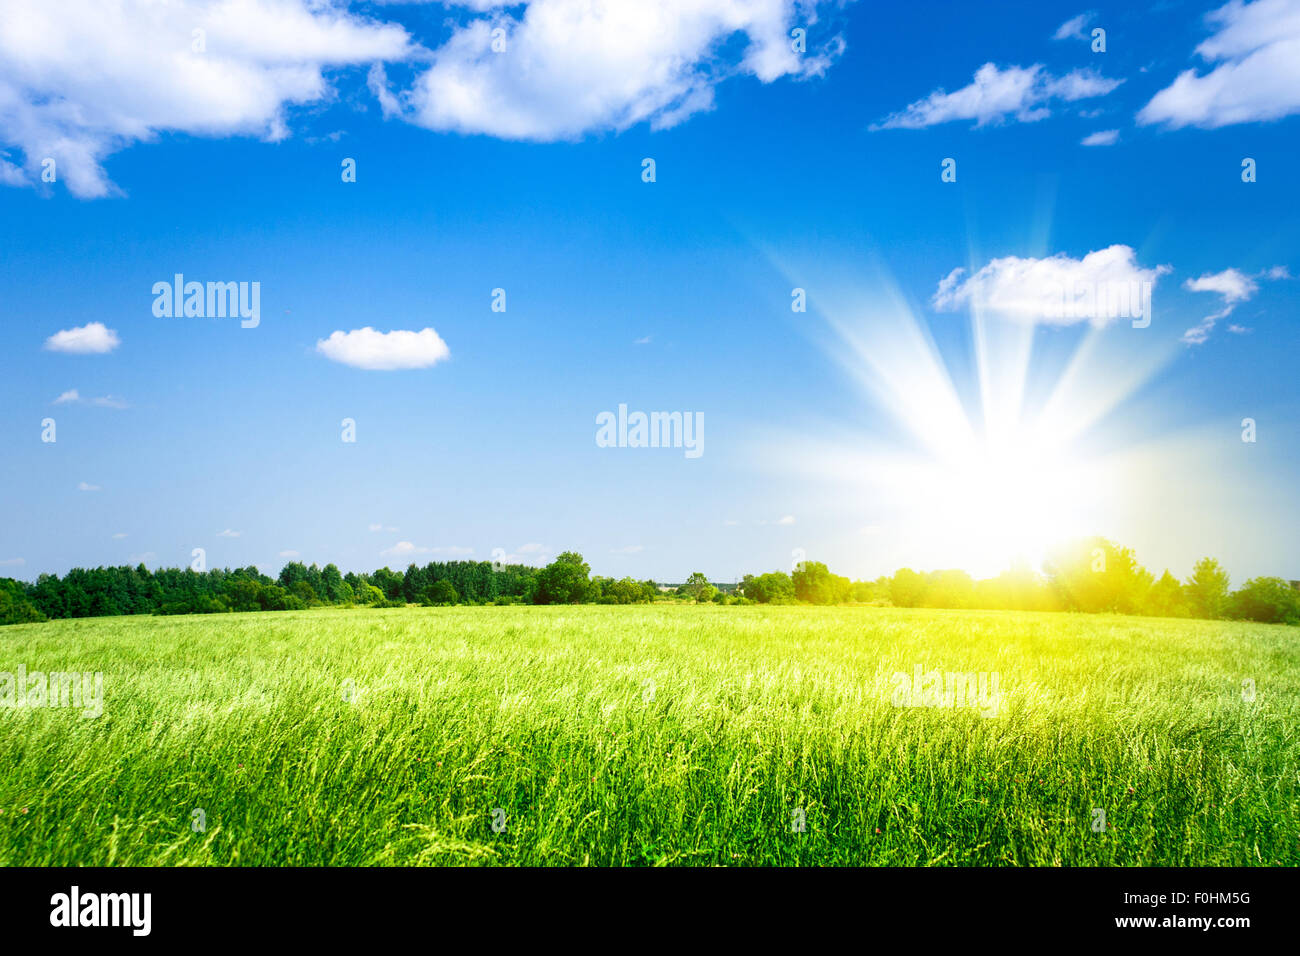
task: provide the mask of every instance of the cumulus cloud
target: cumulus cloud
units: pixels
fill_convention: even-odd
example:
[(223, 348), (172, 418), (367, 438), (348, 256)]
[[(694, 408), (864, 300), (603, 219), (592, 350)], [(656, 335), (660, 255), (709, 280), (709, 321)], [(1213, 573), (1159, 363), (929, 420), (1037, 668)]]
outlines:
[(45, 343), (45, 349), (52, 351), (77, 354), (103, 354), (111, 351), (121, 343), (117, 331), (106, 328), (101, 322), (93, 322), (84, 326), (60, 331), (50, 336)]
[(1095, 12), (1090, 11), (1075, 16), (1061, 24), (1055, 32), (1052, 39), (1057, 41), (1069, 39), (1087, 40), (1090, 36), (1085, 32), (1085, 28), (1095, 17)]
[(1081, 145), (1088, 146), (1107, 146), (1115, 144), (1119, 138), (1119, 130), (1110, 130), (1098, 131), (1087, 136), (1081, 141)]
[(81, 481), (77, 486), (77, 490), (84, 492), (96, 492), (102, 489), (100, 486)]
[(1022, 122), (1032, 122), (1051, 116), (1048, 104), (1055, 100), (1076, 101), (1108, 94), (1124, 81), (1107, 78), (1090, 69), (1075, 70), (1061, 77), (1053, 76), (1040, 63), (1027, 67), (1011, 66), (1001, 70), (992, 62), (980, 66), (969, 85), (950, 93), (939, 89), (872, 126), (873, 130), (894, 128), (917, 129), (958, 120), (975, 120), (977, 126), (1005, 122), (1010, 118)]
[(796, 523), (796, 518), (792, 515), (785, 515), (776, 521), (776, 524), (781, 525), (792, 525)]
[(1147, 269), (1138, 265), (1133, 248), (1116, 244), (1075, 259), (1063, 253), (1048, 258), (1023, 258), (1012, 256), (995, 259), (970, 276), (960, 267), (941, 280), (931, 303), (939, 311), (950, 311), (965, 307), (986, 311), (1017, 322), (1068, 325), (1087, 320), (1099, 328), (1120, 317), (1135, 318), (1147, 315), (1148, 297), (1160, 276), (1172, 270), (1168, 265)]
[[(1185, 343), (1193, 345), (1203, 344), (1209, 337), (1218, 322), (1232, 313), (1238, 305), (1251, 300), (1259, 290), (1258, 279), (1276, 280), (1290, 278), (1289, 270), (1284, 266), (1276, 266), (1253, 275), (1248, 275), (1235, 268), (1229, 268), (1217, 273), (1206, 273), (1199, 277), (1185, 281), (1184, 286), (1188, 291), (1213, 293), (1220, 297), (1221, 308), (1203, 319), (1198, 325), (1186, 330), (1181, 338)], [(1239, 325), (1231, 325), (1227, 331), (1237, 334), (1243, 334), (1252, 330)]]
[[(35, 181), (45, 158), (55, 159), (58, 178), (78, 197), (106, 197), (115, 191), (101, 164), (107, 156), (135, 142), (152, 140), (165, 131), (203, 136), (256, 136), (275, 141), (288, 135), (286, 106), (323, 102), (333, 91), (325, 76), (326, 69), (408, 57), (413, 49), (403, 27), (377, 23), (347, 11), (341, 0), (127, 0), (106, 4), (100, 0), (6, 0), (0, 7), (0, 141), (23, 152), (24, 180)], [(15, 178), (12, 168), (0, 175), (6, 182)]]
[(277, 553), (279, 558), (286, 559), (296, 559), (302, 556), (300, 552), (295, 550), (283, 550)]
[(71, 389), (60, 394), (52, 403), (56, 405), (77, 403), (81, 400), (78, 389)]
[(1248, 122), (1272, 120), (1300, 113), (1300, 0), (1256, 0), (1252, 4), (1235, 0), (1205, 15), (1206, 22), (1216, 32), (1197, 46), (1195, 51), (1207, 64), (1217, 64), (1205, 75), (1191, 68), (1179, 74), (1172, 84), (1156, 94), (1137, 115), (1139, 124), (1164, 124), (1171, 128), (1190, 126), (1213, 128)]
[(242, 533), (228, 528), (217, 533), (217, 537), (226, 538), (239, 538)]
[(11, 558), (0, 560), (0, 566), (21, 566), (26, 564), (25, 558), (19, 557)]
[[(842, 50), (845, 43), (837, 33), (814, 46), (811, 27), (818, 22), (818, 0), (603, 0), (529, 0), (523, 3), (475, 3), (470, 6), (484, 15), (467, 17), (431, 55), (431, 63), (405, 92), (391, 93), (382, 68), (371, 69), (369, 85), (384, 111), (430, 129), (485, 134), (512, 140), (548, 141), (573, 139), (593, 130), (622, 130), (647, 120), (653, 128), (667, 128), (713, 106), (715, 85), (731, 76), (746, 75), (768, 84), (783, 77), (805, 78), (823, 75)], [(795, 51), (791, 31), (798, 26), (807, 30), (804, 52)]]
[(367, 327), (349, 332), (335, 331), (326, 339), (318, 340), (316, 350), (333, 361), (363, 369), (376, 370), (414, 369), (429, 367), (449, 357), (449, 348), (433, 328), (425, 328), (419, 332), (400, 330), (384, 333)]

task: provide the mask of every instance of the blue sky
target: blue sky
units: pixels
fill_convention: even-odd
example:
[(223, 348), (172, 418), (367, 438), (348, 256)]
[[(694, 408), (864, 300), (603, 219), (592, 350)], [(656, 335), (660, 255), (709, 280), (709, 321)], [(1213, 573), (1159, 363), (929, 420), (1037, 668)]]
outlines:
[[(986, 396), (1022, 368), (1016, 421), (1032, 422), (1059, 390), (1052, 449), (1067, 465), (1032, 474), (1033, 495), (1058, 512), (1067, 495), (1090, 529), (1136, 547), (1140, 560), (1183, 576), (1203, 554), (1220, 557), (1239, 583), (1248, 575), (1300, 576), (1296, 363), (1300, 4), (905, 5), (755, 3), (741, 22), (580, 17), (567, 40), (545, 29), (563, 0), (495, 8), (357, 4), (312, 12), (293, 0), (248, 5), (320, 29), (273, 32), (201, 2), (176, 22), (98, 24), (121, 39), (122, 63), (90, 44), (93, 30), (50, 42), (49, 51), (19, 54), (19, 26), (45, 35), (40, 6), (15, 3), (0, 44), (0, 575), (141, 562), (184, 567), (197, 546), (211, 564), (275, 570), (289, 558), (359, 570), (459, 557), (489, 560), (496, 549), (532, 564), (578, 549), (598, 573), (676, 580), (701, 569), (716, 580), (787, 566), (797, 550), (857, 578), (894, 570), (1004, 563), (976, 529), (937, 520), (920, 491), (939, 499), (983, 501), (958, 458), (917, 455), (935, 431), (956, 428), (936, 395), (949, 385), (979, 435), (992, 417)], [(1047, 271), (1154, 279), (1152, 323), (1135, 329), (1126, 317), (1067, 319), (1011, 301)], [(198, 281), (260, 282), (260, 324), (242, 329), (237, 318), (156, 318), (152, 285), (177, 273)], [(595, 419), (602, 410), (699, 412), (705, 453), (689, 460), (680, 448), (598, 448)], [(381, 333), (434, 329), (448, 356), (422, 368), (362, 369), (317, 343), (369, 327)], [(159, 36), (190, 44), (190, 23), (207, 23), (204, 52), (168, 53), (157, 70)], [(396, 339), (381, 342), (390, 363), (419, 363)], [(790, 29), (806, 25), (806, 52), (787, 56)], [(484, 52), (492, 28), (505, 31), (503, 53)], [(956, 159), (957, 181), (941, 182), (941, 160)], [(343, 158), (356, 159), (357, 182), (342, 181)], [(806, 291), (807, 311), (792, 312), (791, 289)], [(41, 442), (43, 419), (56, 420), (57, 441)], [(642, 182), (642, 159), (656, 160), (656, 182)], [(356, 421), (356, 442), (341, 441), (341, 420)], [(1091, 30), (1105, 29), (1106, 51), (1092, 52)], [(1242, 442), (1242, 419), (1256, 421), (1256, 442)], [(1256, 160), (1256, 181), (1242, 181), (1244, 158)], [(505, 289), (506, 309), (492, 311), (492, 289)]]

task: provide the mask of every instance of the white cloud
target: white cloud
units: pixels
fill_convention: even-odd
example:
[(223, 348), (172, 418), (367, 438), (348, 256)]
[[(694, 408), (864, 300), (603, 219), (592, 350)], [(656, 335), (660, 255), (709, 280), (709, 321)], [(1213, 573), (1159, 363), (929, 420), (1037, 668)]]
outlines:
[(796, 523), (796, 518), (792, 515), (786, 515), (777, 520), (776, 524), (781, 525), (792, 525)]
[(951, 311), (963, 307), (985, 310), (1018, 322), (1069, 325), (1086, 320), (1100, 327), (1119, 317), (1137, 317), (1145, 314), (1144, 294), (1154, 289), (1159, 276), (1172, 270), (1168, 265), (1146, 270), (1137, 264), (1134, 249), (1125, 245), (1115, 245), (1089, 253), (1081, 259), (1072, 259), (1063, 253), (1040, 259), (1011, 256), (995, 259), (967, 278), (965, 269), (955, 269), (941, 281), (931, 303), (939, 311)]
[(1068, 39), (1088, 40), (1090, 36), (1084, 32), (1084, 28), (1095, 18), (1095, 13), (1090, 11), (1078, 15), (1062, 23), (1055, 32), (1052, 39), (1058, 41)]
[(124, 539), (128, 537), (128, 533), (114, 533), (112, 536), (114, 540), (120, 540)]
[(388, 370), (425, 368), (449, 357), (449, 348), (432, 327), (419, 332), (400, 330), (384, 333), (366, 327), (352, 332), (335, 331), (326, 339), (318, 340), (316, 350), (335, 362), (369, 370)]
[(420, 546), (408, 541), (399, 541), (392, 547), (381, 551), (381, 555), (387, 556), (402, 557), (426, 554), (435, 554), (459, 557), (472, 554), (474, 550), (472, 547), (457, 546)]
[(427, 547), (418, 546), (409, 541), (400, 541), (391, 547), (383, 550), (379, 553), (384, 556), (392, 556), (401, 557), (422, 554), (431, 553), (432, 549)]
[(237, 538), (241, 536), (241, 532), (227, 528), (227, 529), (217, 533), (216, 537), (227, 538)]
[(520, 546), (516, 549), (519, 554), (534, 554), (546, 552), (548, 549), (540, 543), (527, 543)]
[[(101, 165), (106, 156), (135, 142), (152, 140), (165, 131), (203, 136), (256, 136), (275, 141), (288, 136), (286, 106), (325, 101), (333, 92), (325, 77), (326, 69), (408, 57), (412, 49), (406, 31), (398, 25), (376, 23), (347, 11), (340, 0), (120, 0), (111, 4), (98, 0), (5, 0), (0, 11), (0, 141), (23, 150), (26, 181), (37, 180), (44, 157), (55, 158), (58, 178), (78, 197), (102, 197), (115, 191)], [(203, 30), (203, 52), (196, 52), (194, 30)], [(7, 183), (15, 178), (11, 168), (0, 175)]]
[(1235, 0), (1207, 14), (1206, 21), (1216, 32), (1196, 47), (1196, 54), (1215, 67), (1203, 76), (1192, 69), (1181, 72), (1171, 85), (1157, 93), (1137, 115), (1139, 124), (1164, 124), (1173, 129), (1193, 125), (1211, 129), (1246, 122), (1274, 120), (1300, 112), (1300, 0), (1256, 0), (1252, 4)]
[(117, 331), (106, 328), (101, 322), (93, 322), (84, 326), (60, 331), (50, 336), (45, 343), (45, 349), (52, 351), (79, 354), (103, 354), (111, 351), (121, 343)]
[(651, 336), (647, 336), (649, 335), (635, 339), (633, 344), (639, 345), (643, 345), (651, 343)]
[[(1208, 273), (1184, 283), (1184, 288), (1194, 292), (1207, 292), (1219, 295), (1221, 300), (1221, 309), (1205, 317), (1198, 325), (1186, 330), (1181, 339), (1186, 343), (1194, 345), (1205, 343), (1218, 321), (1232, 313), (1238, 305), (1251, 300), (1259, 290), (1258, 279), (1277, 280), (1290, 278), (1289, 270), (1284, 266), (1275, 266), (1253, 275), (1248, 275), (1235, 268), (1229, 268), (1217, 273)], [(1237, 325), (1231, 325), (1227, 331), (1242, 335), (1253, 330)]]
[(983, 65), (975, 73), (972, 83), (952, 93), (939, 89), (872, 126), (873, 130), (893, 128), (918, 129), (956, 120), (975, 120), (977, 126), (1005, 122), (1009, 117), (1024, 123), (1036, 121), (1051, 115), (1047, 104), (1054, 100), (1075, 101), (1108, 94), (1124, 81), (1105, 78), (1091, 69), (1075, 70), (1061, 77), (1052, 76), (1040, 63), (1027, 67), (1011, 66), (1001, 70), (991, 62)]
[(295, 550), (283, 550), (277, 553), (279, 558), (286, 559), (296, 559), (302, 556), (300, 552)]
[(21, 566), (26, 564), (25, 558), (18, 557), (16, 558), (11, 558), (0, 560), (0, 566)]
[(84, 492), (95, 492), (101, 490), (101, 486), (90, 484), (84, 481), (78, 483), (77, 490)]
[(71, 389), (60, 394), (52, 403), (56, 405), (87, 403), (94, 406), (110, 408), (119, 410), (129, 408), (128, 403), (124, 400), (110, 395), (108, 396), (94, 397), (87, 400), (83, 400), (77, 389)]
[[(416, 77), (411, 88), (396, 95), (388, 91), (382, 69), (371, 70), (370, 85), (386, 115), (397, 115), (429, 129), (486, 134), (512, 140), (550, 141), (576, 138), (592, 130), (623, 130), (647, 120), (653, 128), (667, 128), (713, 106), (715, 85), (732, 75), (747, 75), (766, 83), (782, 78), (822, 75), (845, 46), (837, 34), (815, 46), (810, 30), (805, 53), (794, 52), (790, 32), (796, 26), (807, 28), (817, 23), (818, 0), (603, 0), (532, 0), (515, 4), (475, 3), (473, 9), (487, 13), (464, 20), (431, 56), (430, 66)], [(493, 31), (504, 30), (505, 50), (493, 51)]]
[(1119, 130), (1110, 130), (1098, 131), (1087, 136), (1081, 141), (1081, 145), (1088, 146), (1107, 146), (1115, 144), (1119, 138)]

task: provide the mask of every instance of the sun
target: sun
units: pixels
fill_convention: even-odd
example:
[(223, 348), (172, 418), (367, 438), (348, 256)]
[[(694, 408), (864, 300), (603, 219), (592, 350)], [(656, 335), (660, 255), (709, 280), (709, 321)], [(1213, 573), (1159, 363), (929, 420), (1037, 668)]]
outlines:
[(1019, 563), (1038, 568), (1058, 543), (1089, 533), (1088, 521), (1104, 491), (1087, 463), (1064, 447), (1028, 432), (996, 442), (977, 441), (955, 454), (932, 460), (929, 466), (921, 466), (904, 512), (931, 553), (951, 556), (950, 563), (978, 575), (991, 575)]

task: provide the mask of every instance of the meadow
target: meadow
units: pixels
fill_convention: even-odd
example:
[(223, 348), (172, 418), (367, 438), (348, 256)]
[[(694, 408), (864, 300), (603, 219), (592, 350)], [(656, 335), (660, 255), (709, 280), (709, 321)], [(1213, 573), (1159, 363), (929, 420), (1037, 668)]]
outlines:
[[(0, 627), (0, 670), (103, 672), (103, 716), (90, 720), (74, 709), (0, 707), (0, 863), (7, 865), (1230, 865), (1300, 865), (1300, 631), (1282, 625), (1025, 612), (657, 604), (626, 606), (327, 609), (277, 613), (80, 619)], [(998, 675), (997, 713), (961, 706), (898, 706), (897, 674), (919, 669)]]

